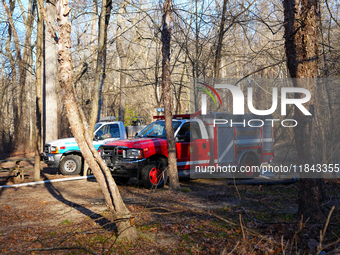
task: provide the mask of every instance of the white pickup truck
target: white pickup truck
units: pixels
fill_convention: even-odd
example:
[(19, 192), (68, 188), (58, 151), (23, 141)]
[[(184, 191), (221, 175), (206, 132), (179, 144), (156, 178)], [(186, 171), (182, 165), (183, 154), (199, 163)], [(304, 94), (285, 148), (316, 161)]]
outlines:
[[(42, 160), (47, 164), (52, 167), (59, 167), (60, 171), (63, 175), (76, 175), (81, 172), (84, 161), (78, 145), (77, 144), (74, 138), (66, 138), (52, 141), (45, 144), (42, 155)], [(119, 121), (106, 121), (109, 120), (109, 119), (96, 123), (93, 141), (94, 146), (98, 151), (98, 147), (104, 144), (118, 140), (127, 138), (126, 130), (123, 122)]]

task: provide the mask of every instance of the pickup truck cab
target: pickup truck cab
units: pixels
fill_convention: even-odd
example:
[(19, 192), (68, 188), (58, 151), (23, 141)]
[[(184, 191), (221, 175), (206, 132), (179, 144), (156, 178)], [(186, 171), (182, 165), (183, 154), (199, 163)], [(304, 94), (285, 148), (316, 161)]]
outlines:
[[(45, 163), (52, 167), (59, 167), (60, 171), (63, 175), (76, 175), (81, 172), (84, 161), (78, 145), (75, 138), (66, 138), (64, 139), (60, 139), (49, 142), (44, 145), (44, 150), (42, 154), (42, 158)], [(97, 123), (96, 122), (93, 141), (94, 147), (98, 150), (99, 146), (109, 142), (127, 138), (126, 131), (123, 122), (119, 121), (102, 121)]]
[[(274, 152), (273, 148), (274, 142), (273, 135), (274, 129), (268, 124), (262, 126), (252, 127), (240, 124), (241, 122), (233, 126), (224, 123), (213, 125), (215, 119), (229, 118), (233, 118), (233, 115), (223, 113), (218, 115), (211, 114), (202, 116), (182, 115), (175, 115), (172, 122), (173, 123), (174, 133), (176, 143), (177, 165), (179, 177), (190, 177), (190, 173), (198, 166), (203, 167), (231, 166), (240, 167), (241, 165), (256, 166), (259, 168), (261, 164), (270, 162), (274, 156)], [(121, 182), (127, 182), (130, 177), (136, 177), (142, 181), (144, 186), (148, 188), (159, 187), (163, 186), (167, 176), (166, 169), (168, 162), (168, 154), (164, 116), (154, 116), (157, 120), (149, 125), (137, 134), (135, 138), (111, 142), (104, 145), (100, 146), (99, 151), (101, 156), (111, 171), (114, 178)], [(240, 178), (253, 178), (259, 176), (259, 171), (238, 172)], [(251, 117), (248, 113), (242, 123), (246, 123)], [(229, 178), (235, 177), (231, 172)]]

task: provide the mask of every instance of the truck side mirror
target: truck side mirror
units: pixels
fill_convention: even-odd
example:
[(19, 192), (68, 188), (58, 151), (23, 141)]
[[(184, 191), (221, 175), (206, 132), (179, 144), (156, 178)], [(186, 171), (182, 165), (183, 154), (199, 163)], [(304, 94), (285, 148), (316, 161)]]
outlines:
[(136, 132), (135, 135), (136, 138), (138, 136), (138, 132)]
[(93, 139), (96, 141), (100, 140), (98, 139), (100, 138), (96, 135), (98, 134), (95, 134)]

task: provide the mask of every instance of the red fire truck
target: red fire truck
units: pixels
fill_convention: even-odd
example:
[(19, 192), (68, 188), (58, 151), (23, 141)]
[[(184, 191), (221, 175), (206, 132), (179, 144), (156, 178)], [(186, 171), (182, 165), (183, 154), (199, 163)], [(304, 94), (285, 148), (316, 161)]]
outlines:
[[(274, 154), (274, 130), (273, 125), (274, 121), (271, 116), (258, 116), (251, 114), (239, 115), (237, 116), (225, 113), (211, 113), (206, 115), (194, 114), (175, 115), (172, 120), (176, 144), (177, 156), (177, 164), (179, 177), (206, 178), (226, 177), (249, 178), (257, 177), (260, 173), (260, 164), (267, 164), (273, 160)], [(101, 156), (112, 172), (113, 177), (120, 183), (127, 183), (131, 176), (140, 179), (146, 188), (162, 187), (167, 177), (167, 162), (168, 154), (164, 116), (155, 116), (156, 121), (152, 123), (138, 133), (135, 138), (116, 141), (102, 145), (99, 149)]]

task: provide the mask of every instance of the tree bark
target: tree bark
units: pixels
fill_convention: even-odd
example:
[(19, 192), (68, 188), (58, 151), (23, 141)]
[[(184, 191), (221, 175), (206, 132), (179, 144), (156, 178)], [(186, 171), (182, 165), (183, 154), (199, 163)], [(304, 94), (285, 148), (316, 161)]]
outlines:
[[(176, 98), (177, 103), (176, 105), (176, 109), (175, 113), (177, 114), (181, 114), (182, 109), (181, 100), (182, 93), (182, 89), (184, 86), (184, 79), (186, 66), (184, 64), (183, 66), (183, 70), (182, 70), (180, 82), (179, 86), (178, 95)], [(187, 55), (185, 58), (185, 63), (187, 59)]]
[(220, 78), (221, 60), (222, 58), (221, 51), (222, 53), (223, 39), (225, 33), (224, 28), (225, 30), (226, 16), (226, 9), (227, 1), (229, 0), (223, 0), (223, 5), (222, 12), (221, 21), (219, 29), (218, 40), (216, 51), (214, 67), (214, 77), (216, 78)]
[[(49, 30), (45, 32), (45, 43), (44, 62), (45, 70), (44, 74), (45, 78), (43, 80), (45, 81), (44, 88), (45, 89), (44, 96), (44, 112), (44, 143), (52, 141), (58, 139), (58, 110), (56, 89), (57, 69), (56, 41), (56, 39), (54, 36), (54, 31), (50, 31), (50, 29), (46, 29)], [(56, 7), (55, 9), (56, 0), (50, 0), (46, 2), (46, 23), (49, 22), (51, 26), (55, 31), (56, 17)], [(47, 28), (50, 26), (46, 25), (45, 27)]]
[[(127, 60), (127, 54), (123, 47), (121, 36), (118, 36), (116, 40), (116, 47), (117, 51), (120, 61), (120, 88), (119, 97), (120, 101), (119, 106), (119, 116), (121, 116), (121, 119), (124, 123), (125, 117), (125, 112), (126, 96), (125, 91), (127, 76), (126, 78)], [(123, 21), (122, 16), (124, 12), (127, 5), (127, 1), (123, 0), (120, 5), (118, 12), (117, 21), (117, 35), (121, 35), (123, 28)]]
[(102, 87), (104, 83), (106, 75), (105, 76), (106, 58), (106, 51), (107, 33), (107, 29), (110, 17), (110, 14), (112, 6), (112, 0), (103, 0), (99, 22), (99, 30), (98, 49), (96, 71), (95, 80), (95, 84), (93, 89), (92, 106), (90, 122), (90, 134), (94, 134), (94, 129), (95, 123), (99, 120), (100, 114), (100, 107), (101, 101), (100, 99)]
[(166, 133), (168, 150), (168, 167), (170, 183), (170, 189), (179, 191), (180, 187), (178, 175), (176, 153), (176, 147), (173, 128), (172, 123), (172, 112), (171, 95), (172, 93), (170, 81), (170, 54), (171, 28), (172, 16), (171, 12), (172, 4), (171, 0), (165, 0), (163, 5), (162, 32), (162, 57), (163, 55), (162, 64), (162, 77), (163, 99), (164, 104), (165, 124)]
[(40, 153), (42, 152), (41, 143), (42, 145), (41, 132), (41, 126), (42, 104), (42, 83), (41, 78), (42, 74), (41, 70), (42, 62), (42, 46), (43, 26), (43, 22), (41, 12), (39, 9), (41, 5), (43, 7), (42, 0), (37, 0), (39, 1), (37, 14), (38, 18), (37, 23), (36, 58), (36, 84), (35, 82), (36, 90), (36, 127), (35, 132), (36, 136), (35, 145), (35, 159), (33, 179), (35, 181), (40, 181), (40, 164), (41, 166)]
[(75, 90), (73, 84), (72, 62), (70, 49), (71, 47), (71, 24), (68, 19), (71, 10), (68, 5), (68, 0), (58, 0), (57, 4), (58, 10), (59, 31), (58, 54), (59, 83), (63, 91), (63, 101), (67, 110), (67, 114), (71, 129), (73, 133), (85, 160), (91, 169), (103, 193), (107, 205), (114, 214), (117, 221), (118, 235), (119, 238), (127, 238), (131, 240), (137, 238), (137, 232), (135, 227), (131, 225), (131, 215), (124, 203), (120, 195), (118, 188), (113, 179), (110, 171), (93, 145), (93, 133), (89, 132), (87, 121), (75, 95)]
[(94, 64), (93, 69), (97, 68), (96, 67), (95, 64), (97, 59), (96, 54), (96, 46), (95, 42), (97, 37), (96, 30), (97, 32), (97, 21), (98, 5), (97, 0), (94, 0), (93, 2), (92, 13), (93, 11), (92, 16), (91, 33), (91, 40), (90, 42), (91, 54), (93, 57), (93, 62)]
[[(17, 130), (16, 122), (17, 124), (18, 122), (18, 118), (17, 114), (18, 114), (16, 102), (17, 96), (13, 93), (16, 92), (18, 87), (17, 78), (17, 70), (14, 57), (12, 56), (11, 51), (12, 30), (11, 26), (10, 25), (8, 28), (8, 33), (6, 42), (5, 49), (8, 54), (11, 69), (12, 87), (12, 102), (13, 116), (13, 120), (15, 127), (15, 134)], [(10, 2), (9, 12), (11, 16), (12, 16), (14, 9), (15, 6), (11, 0)]]
[(162, 100), (162, 96), (160, 92), (159, 76), (160, 64), (160, 63), (159, 44), (157, 40), (155, 40), (155, 63), (154, 74), (155, 80), (154, 93), (156, 101), (157, 108), (159, 108), (161, 106)]
[[(29, 117), (29, 122), (25, 121), (23, 125), (24, 132), (29, 130), (29, 139), (23, 139), (25, 140), (20, 142), (26, 147), (24, 148), (28, 148), (31, 146), (32, 142), (33, 135), (32, 128), (31, 99), (31, 95), (33, 79), (33, 61), (31, 40), (31, 36), (33, 29), (33, 24), (36, 8), (36, 0), (30, 0), (28, 4), (28, 10), (26, 11), (23, 6), (21, 0), (17, 0), (19, 5), (25, 28), (26, 35), (25, 36), (25, 49), (23, 53), (26, 55), (24, 59), (28, 73), (26, 70), (26, 82), (24, 92), (27, 96), (23, 106), (24, 115)], [(27, 135), (24, 136), (27, 137)], [(26, 62), (25, 60), (26, 57)]]
[[(320, 111), (316, 81), (318, 68), (318, 15), (317, 0), (304, 0), (299, 3), (294, 0), (284, 0), (284, 7), (285, 29), (285, 47), (287, 59), (287, 65), (291, 78), (310, 78), (312, 79), (294, 80), (294, 86), (306, 88), (310, 91), (312, 97), (310, 101), (305, 104), (313, 116), (305, 116), (299, 109), (295, 108), (294, 114), (294, 118), (299, 121), (298, 125), (294, 128), (295, 140), (299, 164), (319, 164), (325, 162), (324, 155), (325, 146), (324, 137), (324, 131), (320, 121)], [(303, 176), (299, 183), (299, 214), (303, 215), (304, 219), (311, 218), (314, 220), (324, 220), (324, 216), (322, 208), (322, 203), (325, 197), (324, 191), (323, 180), (319, 179), (308, 179)], [(305, 97), (300, 94), (295, 97)]]

